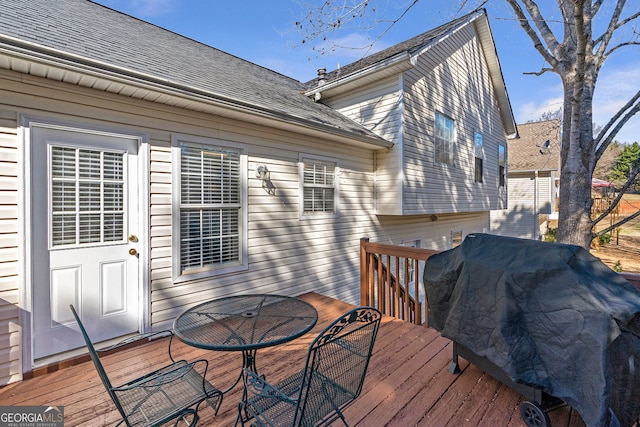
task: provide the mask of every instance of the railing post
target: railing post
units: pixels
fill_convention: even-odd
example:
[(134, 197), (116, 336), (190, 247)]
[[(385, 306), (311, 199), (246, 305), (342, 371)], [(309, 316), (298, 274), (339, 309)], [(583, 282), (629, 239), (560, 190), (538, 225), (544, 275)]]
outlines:
[(369, 238), (365, 237), (360, 239), (360, 304), (364, 306), (372, 305), (370, 301), (369, 288), (369, 279), (368, 275), (369, 269), (369, 257), (367, 256), (366, 245), (369, 241)]

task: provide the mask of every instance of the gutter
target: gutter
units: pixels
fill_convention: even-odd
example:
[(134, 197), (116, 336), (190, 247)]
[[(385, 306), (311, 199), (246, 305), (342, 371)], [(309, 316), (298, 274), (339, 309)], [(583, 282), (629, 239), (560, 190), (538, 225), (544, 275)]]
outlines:
[(289, 125), (294, 124), (310, 130), (325, 133), (381, 148), (390, 148), (395, 144), (381, 138), (355, 133), (349, 130), (324, 125), (302, 117), (287, 114), (227, 96), (160, 78), (155, 76), (106, 63), (85, 58), (81, 56), (31, 43), (4, 35), (1, 35), (0, 42), (5, 41), (4, 45), (0, 44), (0, 54), (6, 54), (20, 60), (28, 62), (38, 62), (45, 66), (58, 68), (66, 71), (88, 75), (100, 79), (107, 79), (120, 84), (133, 86), (137, 88), (193, 101), (216, 107), (277, 121)]

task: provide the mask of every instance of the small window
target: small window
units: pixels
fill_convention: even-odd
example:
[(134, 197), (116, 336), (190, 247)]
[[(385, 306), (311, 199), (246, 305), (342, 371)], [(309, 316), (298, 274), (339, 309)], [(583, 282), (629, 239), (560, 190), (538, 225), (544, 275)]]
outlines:
[(300, 158), (301, 204), (301, 216), (307, 217), (333, 215), (338, 215), (338, 187), (337, 183), (338, 163), (332, 160), (309, 157), (305, 156)]
[(498, 160), (499, 166), (499, 186), (504, 188), (506, 180), (506, 147), (503, 145), (499, 145), (498, 148), (499, 162)]
[(174, 178), (174, 189), (177, 199), (178, 211), (174, 218), (174, 276), (192, 279), (209, 276), (221, 270), (237, 269), (243, 266), (245, 248), (243, 206), (245, 204), (243, 156), (240, 148), (218, 145), (218, 141), (210, 140), (203, 141), (199, 138), (187, 137), (174, 140), (174, 147), (179, 154), (176, 159), (176, 171), (179, 175)]
[(454, 121), (450, 118), (436, 111), (435, 120), (435, 145), (434, 149), (435, 153), (435, 162), (450, 165), (455, 165), (455, 130)]
[(482, 183), (483, 181), (483, 136), (481, 133), (475, 132), (474, 135), (475, 159), (475, 182)]

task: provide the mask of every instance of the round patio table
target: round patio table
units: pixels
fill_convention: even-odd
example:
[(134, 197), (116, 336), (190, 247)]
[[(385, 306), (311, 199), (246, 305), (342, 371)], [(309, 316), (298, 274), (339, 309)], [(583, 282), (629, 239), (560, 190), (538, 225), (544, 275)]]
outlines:
[(247, 368), (257, 373), (256, 362), (256, 353), (258, 349), (277, 345), (291, 341), (305, 334), (316, 324), (318, 316), (316, 309), (310, 304), (298, 298), (271, 294), (251, 294), (219, 298), (194, 306), (178, 316), (174, 322), (173, 329), (175, 336), (188, 345), (203, 349), (221, 351), (241, 351), (243, 356), (242, 367), (238, 379), (223, 394), (233, 388), (243, 376), (243, 369)]

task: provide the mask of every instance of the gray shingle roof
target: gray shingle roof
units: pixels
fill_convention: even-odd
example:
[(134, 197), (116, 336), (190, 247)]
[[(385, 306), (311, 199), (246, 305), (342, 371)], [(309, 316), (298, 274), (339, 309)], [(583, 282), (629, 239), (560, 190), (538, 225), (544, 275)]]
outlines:
[[(383, 50), (332, 71), (326, 73), (325, 79), (327, 83), (335, 79), (349, 75), (402, 53), (407, 53), (411, 55), (422, 49), (430, 43), (444, 35), (460, 24), (468, 20), (470, 16), (477, 14), (475, 11), (447, 23)], [(314, 79), (304, 84), (308, 90), (317, 86), (319, 78)]]
[[(537, 122), (518, 125), (519, 139), (508, 140), (508, 172), (523, 171), (548, 171), (559, 170), (560, 166), (560, 120), (551, 120), (547, 121)], [(549, 141), (548, 145), (545, 141)]]
[(54, 54), (60, 59), (87, 64), (117, 73), (143, 75), (170, 87), (188, 88), (194, 92), (267, 111), (275, 111), (290, 118), (348, 131), (367, 138), (380, 139), (376, 135), (330, 108), (303, 96), (304, 85), (296, 80), (154, 25), (86, 0), (1, 0), (0, 5), (0, 46), (19, 43), (11, 38), (34, 44), (48, 55)]

